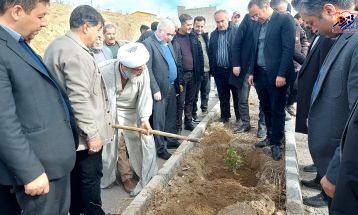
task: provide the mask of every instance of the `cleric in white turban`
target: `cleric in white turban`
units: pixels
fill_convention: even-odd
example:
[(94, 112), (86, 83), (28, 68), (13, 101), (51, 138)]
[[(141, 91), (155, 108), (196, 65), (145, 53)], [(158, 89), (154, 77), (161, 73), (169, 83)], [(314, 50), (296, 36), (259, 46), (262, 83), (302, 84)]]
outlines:
[[(116, 59), (104, 62), (99, 64), (99, 68), (105, 81), (113, 113), (117, 124), (136, 127), (140, 127), (148, 130), (152, 130), (148, 120), (152, 113), (152, 107), (153, 103), (151, 94), (149, 73), (146, 64), (149, 59), (149, 54), (145, 46), (140, 43), (129, 43), (120, 47)], [(153, 136), (136, 132), (118, 129), (117, 132), (117, 137), (111, 144), (107, 144), (103, 149), (103, 177), (101, 183), (102, 188), (107, 187), (116, 181), (116, 170), (120, 173), (121, 180), (126, 191), (134, 195), (138, 194), (149, 181), (157, 173), (156, 156), (156, 151)], [(135, 181), (134, 173), (140, 178), (139, 182)]]

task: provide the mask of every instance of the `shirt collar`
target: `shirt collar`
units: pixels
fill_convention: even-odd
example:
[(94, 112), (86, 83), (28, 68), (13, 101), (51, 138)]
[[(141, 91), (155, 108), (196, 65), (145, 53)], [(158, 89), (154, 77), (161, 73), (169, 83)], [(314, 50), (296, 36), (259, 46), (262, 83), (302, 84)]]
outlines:
[(155, 32), (154, 34), (158, 42), (162, 45), (167, 45), (167, 43), (165, 43), (161, 40), (160, 39), (156, 34)]
[(21, 35), (17, 32), (7, 26), (3, 24), (0, 24), (0, 26), (4, 28), (4, 30), (8, 32), (16, 41), (19, 41), (21, 37)]

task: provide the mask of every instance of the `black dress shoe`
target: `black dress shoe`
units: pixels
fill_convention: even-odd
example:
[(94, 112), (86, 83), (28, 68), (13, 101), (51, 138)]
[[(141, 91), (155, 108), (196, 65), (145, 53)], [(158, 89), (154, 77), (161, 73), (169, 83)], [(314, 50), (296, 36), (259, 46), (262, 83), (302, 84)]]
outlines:
[(309, 165), (308, 165), (304, 167), (303, 166), (303, 171), (308, 172), (313, 172), (311, 173), (317, 172), (317, 169), (315, 165), (313, 164)]
[(322, 190), (322, 188), (320, 182), (316, 182), (318, 181), (315, 179), (311, 179), (313, 180), (301, 180), (301, 184), (305, 186), (313, 189)]
[(177, 140), (174, 140), (167, 143), (167, 148), (169, 149), (178, 148), (179, 147), (181, 143)]
[(189, 123), (188, 125), (187, 123), (184, 127), (185, 130), (189, 130), (190, 131), (194, 130), (195, 126), (194, 128), (193, 124)]
[(266, 127), (262, 126), (259, 126), (257, 133), (257, 137), (259, 138), (263, 138), (266, 137), (267, 131), (266, 132)]
[(194, 117), (193, 115), (192, 119), (193, 123), (200, 123), (200, 121), (197, 116)]
[(165, 160), (168, 160), (171, 156), (171, 154), (167, 151), (165, 151), (161, 153), (156, 154), (159, 155), (157, 156)]
[(279, 145), (273, 145), (271, 149), (272, 154), (272, 158), (276, 161), (280, 160), (281, 158), (281, 150)]
[(255, 147), (260, 148), (267, 147), (265, 146), (270, 146), (271, 144), (270, 145), (270, 140), (267, 138), (265, 138), (265, 139), (261, 141), (256, 144), (255, 143)]
[(251, 130), (251, 126), (249, 125), (242, 125), (238, 128), (235, 128), (234, 131), (234, 133), (242, 133), (249, 132)]
[(326, 207), (328, 206), (328, 202), (322, 194), (321, 193), (315, 196), (309, 197), (304, 197), (303, 200), (303, 204), (307, 205), (308, 206), (319, 208)]

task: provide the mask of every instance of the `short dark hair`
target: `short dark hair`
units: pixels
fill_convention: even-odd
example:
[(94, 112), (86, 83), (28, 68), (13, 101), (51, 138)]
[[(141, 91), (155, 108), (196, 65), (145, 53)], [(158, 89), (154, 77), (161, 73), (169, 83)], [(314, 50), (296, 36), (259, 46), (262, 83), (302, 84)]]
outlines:
[(180, 24), (184, 24), (186, 21), (194, 19), (189, 15), (187, 14), (181, 14), (179, 17), (179, 21), (182, 23)]
[(156, 31), (159, 23), (158, 21), (155, 21), (151, 23), (151, 29), (152, 31)]
[(38, 3), (42, 3), (49, 4), (50, 2), (50, 0), (1, 0), (0, 3), (0, 15), (3, 15), (6, 11), (8, 9), (16, 5), (20, 5), (28, 15), (35, 7), (36, 7)]
[(105, 34), (108, 28), (109, 29), (116, 29), (115, 25), (114, 25), (110, 23), (109, 24), (105, 24), (103, 28), (103, 33)]
[(196, 16), (194, 19), (194, 24), (197, 20), (199, 22), (203, 21), (206, 22), (206, 21), (205, 17), (201, 16)]
[(140, 31), (145, 31), (149, 29), (149, 26), (145, 25), (141, 25), (140, 27)]
[(257, 5), (258, 7), (262, 9), (263, 8), (266, 6), (270, 6), (269, 0), (250, 0), (249, 5), (248, 3), (248, 8), (249, 10), (252, 6)]
[(352, 8), (355, 4), (355, 1), (353, 0), (302, 0), (300, 9), (303, 9), (304, 13), (308, 15), (309, 16), (321, 16), (322, 11), (325, 4), (331, 4), (336, 6), (341, 9), (348, 10)]
[(85, 24), (87, 24), (91, 26), (96, 26), (99, 24), (104, 25), (104, 20), (101, 14), (94, 8), (88, 5), (80, 5), (73, 10), (70, 16), (70, 29), (76, 29), (80, 27)]
[(298, 12), (294, 17), (294, 18), (299, 19), (301, 19), (302, 18), (300, 14)]

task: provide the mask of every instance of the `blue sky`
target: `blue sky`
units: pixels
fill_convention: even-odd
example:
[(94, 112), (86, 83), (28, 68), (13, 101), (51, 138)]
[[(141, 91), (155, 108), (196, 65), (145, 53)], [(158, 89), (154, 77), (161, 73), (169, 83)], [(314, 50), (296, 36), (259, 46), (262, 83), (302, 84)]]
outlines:
[[(74, 4), (76, 5), (81, 4), (92, 4), (96, 7), (98, 6), (102, 9), (109, 9), (113, 11), (120, 11), (124, 13), (131, 13), (135, 11), (143, 11), (152, 13), (156, 14), (160, 16), (176, 16), (176, 5), (184, 6), (187, 8), (191, 8), (211, 6), (216, 6), (217, 9), (227, 9), (230, 13), (236, 10), (240, 12), (243, 15), (247, 13), (247, 7), (249, 0), (140, 0), (80, 0), (76, 0)], [(75, 1), (68, 0), (67, 1), (73, 2)]]

